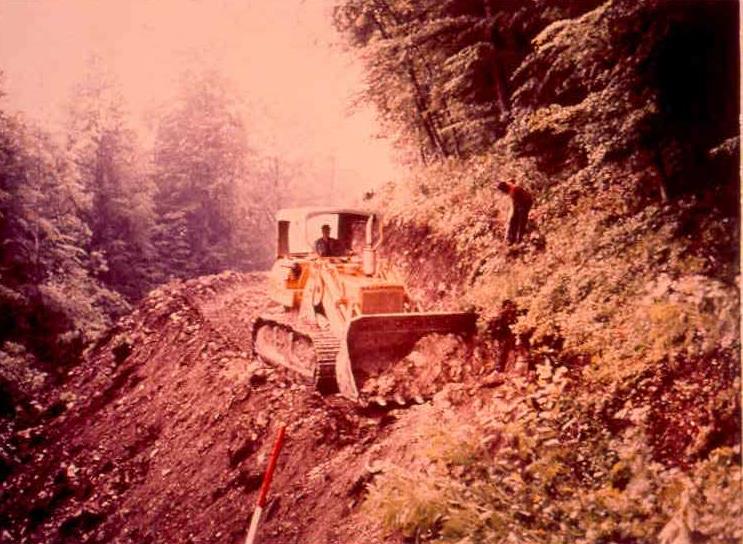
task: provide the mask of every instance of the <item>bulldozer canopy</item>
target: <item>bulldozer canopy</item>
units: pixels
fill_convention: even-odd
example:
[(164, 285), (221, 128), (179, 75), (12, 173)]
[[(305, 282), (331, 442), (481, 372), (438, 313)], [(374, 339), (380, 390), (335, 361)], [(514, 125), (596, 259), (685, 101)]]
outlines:
[(326, 224), (330, 226), (330, 236), (340, 241), (344, 249), (352, 249), (354, 238), (359, 235), (363, 236), (363, 225), (369, 216), (370, 212), (355, 209), (341, 208), (306, 207), (280, 210), (277, 214), (278, 234), (278, 256), (307, 254), (314, 252), (314, 243), (321, 235), (321, 227)]

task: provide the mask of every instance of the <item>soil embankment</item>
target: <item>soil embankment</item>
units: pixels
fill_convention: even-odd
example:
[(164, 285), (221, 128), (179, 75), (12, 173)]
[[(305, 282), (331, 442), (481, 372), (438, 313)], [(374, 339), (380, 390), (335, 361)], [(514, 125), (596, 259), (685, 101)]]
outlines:
[(333, 542), (372, 541), (376, 537), (348, 520), (372, 474), (368, 466), (397, 446), (381, 445), (391, 429), (397, 426), (398, 412), (363, 412), (339, 397), (323, 397), (281, 369), (266, 367), (251, 358), (250, 321), (266, 302), (264, 274), (225, 274), (166, 285), (150, 293), (132, 314), (121, 320), (72, 372), (55, 405), (58, 414), (46, 422), (13, 435), (19, 462), (3, 486), (0, 542), (240, 542), (244, 535), (274, 436), (282, 422), (288, 425), (286, 443), (278, 467), (262, 533), (262, 543)]

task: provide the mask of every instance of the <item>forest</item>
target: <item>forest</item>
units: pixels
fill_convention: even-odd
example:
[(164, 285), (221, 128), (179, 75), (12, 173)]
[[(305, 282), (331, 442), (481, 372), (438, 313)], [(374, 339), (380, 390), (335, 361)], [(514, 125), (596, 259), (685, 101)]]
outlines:
[(80, 83), (68, 105), (66, 133), (59, 139), (16, 115), (0, 112), (2, 135), (2, 303), (2, 339), (6, 356), (27, 356), (64, 373), (65, 365), (79, 357), (82, 349), (153, 287), (175, 278), (188, 278), (229, 269), (250, 270), (265, 268), (270, 262), (274, 214), (280, 194), (272, 167), (252, 152), (247, 139), (247, 129), (225, 84), (216, 73), (185, 76), (181, 95), (158, 120), (154, 141), (145, 146), (131, 127), (120, 92), (93, 62), (88, 78)]
[[(326, 181), (300, 178), (307, 166), (260, 152), (228, 74), (206, 68), (184, 72), (171, 100), (153, 114), (148, 138), (136, 128), (121, 87), (95, 58), (67, 103), (61, 133), (9, 108), (0, 65), (0, 454), (0, 542), (224, 542), (241, 542), (250, 505), (235, 498), (257, 492), (255, 464), (270, 446), (272, 421), (299, 413), (318, 427), (314, 434), (298, 424), (284, 467), (296, 481), (280, 479), (266, 542), (367, 542), (542, 543), (738, 542), (743, 536), (741, 485), (740, 254), (740, 81), (739, 2), (729, 0), (333, 0), (327, 13), (340, 48), (361, 63), (363, 81), (353, 100), (376, 111), (376, 130), (392, 143), (401, 169), (372, 190), (359, 184), (356, 204), (384, 213), (385, 253), (427, 310), (473, 310), (480, 316), (470, 370), (425, 405), (381, 416), (337, 407), (251, 367), (242, 397), (217, 361), (245, 352), (238, 340), (214, 356), (212, 376), (194, 374), (199, 424), (182, 412), (171, 382), (150, 369), (158, 359), (185, 373), (183, 361), (206, 357), (181, 342), (189, 330), (162, 313), (179, 314), (195, 330), (213, 314), (231, 327), (223, 312), (256, 312), (259, 276), (274, 260), (274, 213), (282, 207), (323, 203)], [(94, 421), (125, 426), (118, 404), (143, 400), (182, 415), (151, 424), (153, 438), (147, 443), (137, 422), (127, 451), (110, 447), (113, 474), (133, 474), (163, 452), (167, 425), (197, 441), (202, 423), (230, 447), (227, 453), (209, 445), (172, 459), (155, 475), (139, 474), (102, 502), (87, 449), (115, 442)], [(524, 241), (505, 244), (507, 201), (496, 185), (503, 180), (525, 187), (534, 198)], [(211, 476), (199, 489), (159, 483), (180, 466), (197, 480), (202, 456), (213, 454), (229, 476)], [(135, 503), (167, 492), (183, 504), (149, 504), (168, 521), (154, 522)], [(74, 463), (90, 479), (86, 485), (55, 481), (55, 469)], [(73, 402), (105, 378), (112, 392), (108, 401)], [(244, 308), (220, 298), (228, 289), (254, 297)], [(71, 429), (85, 429), (87, 446), (66, 448)], [(145, 357), (131, 337), (165, 348)], [(208, 331), (203, 354), (230, 334)], [(125, 364), (136, 364), (137, 380), (115, 377)], [(131, 336), (121, 361), (117, 352), (122, 331)], [(44, 467), (42, 480), (32, 479), (33, 466)], [(436, 356), (457, 358), (442, 346)], [(198, 526), (191, 516), (209, 510)], [(254, 438), (240, 443), (238, 429)], [(38, 429), (47, 440), (28, 438)]]

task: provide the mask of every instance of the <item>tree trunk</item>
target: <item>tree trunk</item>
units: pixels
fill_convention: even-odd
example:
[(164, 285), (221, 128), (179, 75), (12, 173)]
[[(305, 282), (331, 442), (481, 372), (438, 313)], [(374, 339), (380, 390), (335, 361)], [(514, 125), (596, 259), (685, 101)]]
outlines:
[[(431, 147), (443, 157), (447, 157), (448, 153), (428, 112), (427, 104), (427, 100), (417, 75), (413, 61), (406, 56), (404, 61), (405, 67), (413, 89), (414, 102), (416, 107), (416, 113), (421, 127), (428, 139)], [(383, 24), (381, 18), (376, 13), (372, 17), (383, 38), (391, 40), (391, 36)], [(396, 24), (400, 24), (396, 15), (386, 3), (380, 0), (377, 5), (387, 12)], [(406, 47), (406, 52), (410, 53), (409, 48)]]

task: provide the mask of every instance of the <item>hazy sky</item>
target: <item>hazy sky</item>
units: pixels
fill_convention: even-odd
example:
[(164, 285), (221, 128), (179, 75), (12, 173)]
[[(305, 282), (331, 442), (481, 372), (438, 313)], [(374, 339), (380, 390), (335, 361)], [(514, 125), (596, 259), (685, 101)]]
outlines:
[(336, 183), (356, 191), (391, 178), (395, 171), (390, 142), (375, 138), (378, 128), (371, 108), (349, 115), (349, 100), (359, 90), (363, 75), (357, 62), (340, 48), (330, 18), (332, 0), (256, 0), (212, 1), (167, 0), (53, 1), (0, 0), (0, 68), (5, 74), (6, 105), (50, 126), (60, 122), (63, 105), (71, 98), (72, 86), (82, 78), (91, 55), (98, 55), (118, 79), (135, 120), (144, 124), (155, 107), (171, 98), (180, 74), (189, 65), (197, 64), (215, 67), (233, 81), (252, 114), (246, 121), (254, 127), (253, 146), (293, 159), (310, 159), (330, 170), (334, 156)]

